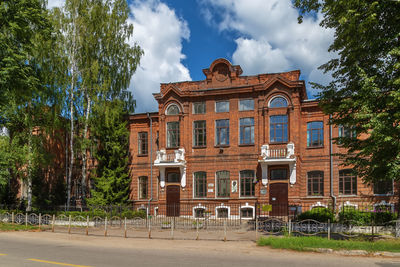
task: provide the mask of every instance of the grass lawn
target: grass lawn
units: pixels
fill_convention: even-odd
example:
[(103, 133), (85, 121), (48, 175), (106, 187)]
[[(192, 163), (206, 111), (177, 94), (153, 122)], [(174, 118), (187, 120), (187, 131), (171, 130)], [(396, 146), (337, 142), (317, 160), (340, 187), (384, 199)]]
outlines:
[(400, 240), (381, 240), (373, 242), (366, 241), (348, 240), (328, 240), (327, 238), (317, 237), (284, 237), (280, 238), (276, 237), (262, 237), (256, 242), (260, 246), (269, 246), (273, 248), (280, 249), (288, 249), (300, 251), (306, 251), (310, 248), (328, 248), (336, 250), (365, 250), (371, 252), (381, 251), (396, 252), (400, 252)]
[(33, 230), (37, 230), (38, 228), (38, 226), (27, 225), (29, 226), (15, 224), (5, 223), (0, 223), (0, 231), (20, 231)]

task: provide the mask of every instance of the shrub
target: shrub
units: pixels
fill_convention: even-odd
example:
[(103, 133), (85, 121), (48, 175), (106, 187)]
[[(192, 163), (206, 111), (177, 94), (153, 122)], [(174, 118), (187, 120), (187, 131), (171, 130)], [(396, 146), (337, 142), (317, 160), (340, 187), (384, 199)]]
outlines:
[(361, 211), (353, 209), (346, 209), (340, 212), (339, 213), (339, 222), (342, 223), (349, 223), (357, 225), (383, 225), (393, 220), (396, 220), (397, 214), (389, 211), (379, 211), (377, 212)]
[(307, 211), (306, 211), (302, 213), (298, 216), (298, 220), (303, 220), (310, 219), (315, 220), (319, 222), (328, 222), (329, 219), (331, 223), (335, 221), (334, 213), (329, 209), (324, 207), (317, 207)]

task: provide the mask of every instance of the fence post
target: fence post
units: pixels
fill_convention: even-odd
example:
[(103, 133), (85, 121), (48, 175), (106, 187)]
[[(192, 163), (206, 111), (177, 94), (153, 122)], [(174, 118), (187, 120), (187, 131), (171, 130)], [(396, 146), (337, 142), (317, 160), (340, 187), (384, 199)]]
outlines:
[(89, 223), (89, 217), (87, 214), (87, 220), (86, 231), (86, 235), (88, 235)]
[(396, 238), (400, 237), (400, 221), (398, 218), (396, 221), (395, 232), (395, 236)]
[(11, 223), (14, 224), (14, 212), (12, 212), (12, 214)]
[(228, 221), (224, 220), (224, 242), (226, 242), (227, 238), (227, 222)]
[(331, 226), (330, 219), (328, 219), (328, 240), (330, 240), (331, 236)]
[(39, 231), (41, 231), (41, 213), (39, 213)]
[(372, 235), (372, 241), (374, 241), (374, 224), (375, 226), (374, 218), (372, 218), (372, 230), (371, 228)]
[(289, 219), (288, 224), (288, 234), (290, 238), (291, 235), (291, 219)]
[(26, 212), (25, 215), (25, 225), (27, 229), (28, 223), (28, 216)]
[(255, 223), (255, 238), (257, 242), (258, 239), (258, 218), (256, 214)]
[(69, 221), (68, 232), (70, 235), (71, 231), (71, 218), (72, 220), (71, 215), (69, 215)]
[(199, 240), (199, 220), (197, 217), (196, 222), (196, 240)]
[(107, 236), (107, 215), (105, 218), (105, 227), (104, 236)]
[(174, 230), (175, 222), (174, 224), (175, 220), (176, 219), (172, 220), (171, 231), (171, 238), (174, 239)]
[(124, 221), (124, 237), (127, 238), (127, 228), (126, 223), (127, 219), (125, 216)]
[(52, 224), (52, 232), (54, 232), (55, 222), (55, 216), (53, 213)]
[(148, 220), (148, 238), (151, 239), (151, 220)]

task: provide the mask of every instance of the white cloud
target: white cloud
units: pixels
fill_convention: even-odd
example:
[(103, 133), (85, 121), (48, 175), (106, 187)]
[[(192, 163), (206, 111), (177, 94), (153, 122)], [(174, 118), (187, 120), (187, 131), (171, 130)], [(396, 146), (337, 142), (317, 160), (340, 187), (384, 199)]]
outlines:
[(134, 97), (137, 101), (137, 112), (153, 111), (157, 110), (157, 104), (151, 93), (159, 92), (160, 83), (166, 82), (191, 80), (189, 70), (180, 62), (186, 57), (182, 52), (182, 40), (189, 40), (190, 32), (186, 21), (178, 17), (173, 10), (166, 5), (157, 0), (135, 0), (130, 7), (132, 17), (128, 20), (134, 25), (133, 41), (137, 42), (144, 51), (144, 55), (141, 60), (140, 65), (133, 77), (130, 88), (133, 91)]
[(47, 7), (49, 9), (53, 8), (54, 7), (61, 7), (65, 4), (65, 0), (48, 0)]
[[(312, 81), (329, 81), (329, 77), (321, 77), (324, 75), (316, 69), (322, 64), (327, 62), (334, 55), (327, 52), (329, 46), (333, 39), (334, 32), (318, 26), (322, 18), (319, 13), (316, 18), (305, 18), (302, 24), (298, 24), (297, 19), (298, 15), (297, 11), (293, 6), (291, 0), (266, 1), (262, 0), (200, 0), (203, 9), (202, 14), (208, 14), (207, 21), (212, 21), (220, 31), (233, 31), (239, 36), (236, 40), (237, 47), (232, 56), (233, 63), (241, 65), (245, 74), (255, 74), (265, 72), (277, 72), (300, 69), (305, 79)], [(310, 93), (310, 98), (315, 92)]]

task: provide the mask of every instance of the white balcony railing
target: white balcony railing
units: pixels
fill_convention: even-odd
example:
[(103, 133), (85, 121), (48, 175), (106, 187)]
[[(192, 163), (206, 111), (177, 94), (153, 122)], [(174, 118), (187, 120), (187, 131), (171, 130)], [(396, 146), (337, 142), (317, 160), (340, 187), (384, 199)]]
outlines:
[(154, 163), (156, 164), (175, 163), (185, 163), (185, 158), (184, 156), (185, 152), (184, 148), (179, 148), (181, 149), (175, 150), (172, 152), (168, 152), (164, 149), (157, 151), (156, 159)]
[(267, 144), (261, 146), (261, 156), (263, 160), (274, 159), (290, 159), (294, 158), (294, 144), (292, 143), (288, 143), (286, 148), (269, 148), (269, 145)]

